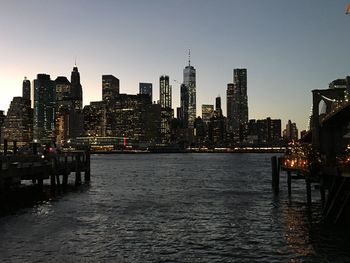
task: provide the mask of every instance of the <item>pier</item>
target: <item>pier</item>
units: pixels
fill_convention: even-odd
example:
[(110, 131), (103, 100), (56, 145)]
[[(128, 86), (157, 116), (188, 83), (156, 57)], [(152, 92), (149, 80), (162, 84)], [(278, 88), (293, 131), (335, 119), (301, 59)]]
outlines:
[(60, 186), (64, 186), (68, 184), (68, 178), (71, 173), (75, 173), (75, 177), (74, 181), (76, 186), (82, 183), (82, 173), (84, 173), (84, 181), (88, 183), (90, 180), (90, 150), (76, 150), (74, 151), (65, 151), (52, 154), (49, 153), (47, 156), (35, 154), (16, 154), (0, 156), (0, 193), (20, 184), (23, 181), (31, 181), (35, 184), (38, 184), (41, 188), (46, 180), (48, 180), (50, 185), (53, 190)]
[[(335, 89), (316, 90), (312, 90), (313, 100), (312, 114), (310, 124), (310, 129), (298, 142), (294, 142), (290, 144), (283, 157), (277, 159), (275, 156), (272, 160), (272, 184), (274, 193), (278, 195), (279, 187), (280, 171), (285, 172), (287, 179), (288, 194), (292, 196), (292, 182), (295, 180), (305, 180), (307, 203), (312, 204), (311, 192), (312, 186), (319, 189), (323, 216), (325, 220), (334, 223), (346, 223), (350, 218), (350, 125), (350, 103), (347, 97), (348, 94), (345, 88), (333, 88)], [(325, 112), (321, 114), (319, 111), (322, 100), (325, 105)]]

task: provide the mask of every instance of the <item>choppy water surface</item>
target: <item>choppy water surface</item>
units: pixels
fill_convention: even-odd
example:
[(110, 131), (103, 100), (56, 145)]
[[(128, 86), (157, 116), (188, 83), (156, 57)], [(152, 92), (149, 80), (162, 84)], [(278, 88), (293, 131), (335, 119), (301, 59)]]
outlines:
[(318, 191), (314, 190), (312, 207), (307, 207), (303, 181), (294, 182), (292, 198), (286, 196), (286, 179), (281, 177), (282, 192), (278, 198), (273, 197), (271, 191), (270, 154), (141, 154), (139, 155), (97, 155), (92, 157), (92, 181), (90, 187), (82, 187), (78, 191), (66, 193), (56, 200), (43, 201), (29, 207), (18, 209), (13, 213), (0, 217), (0, 262), (350, 262), (350, 238), (346, 232), (320, 223), (320, 208)]

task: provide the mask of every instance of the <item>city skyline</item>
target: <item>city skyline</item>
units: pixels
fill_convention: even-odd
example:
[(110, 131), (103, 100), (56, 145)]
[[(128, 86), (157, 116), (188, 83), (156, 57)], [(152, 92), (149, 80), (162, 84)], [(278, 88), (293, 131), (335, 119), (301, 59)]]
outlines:
[[(111, 74), (120, 79), (120, 93), (137, 94), (140, 82), (153, 83), (154, 101), (159, 97), (158, 77), (164, 74), (170, 75), (170, 83), (173, 87), (173, 109), (180, 106), (180, 85), (172, 81), (182, 79), (182, 71), (187, 62), (187, 50), (191, 48), (191, 64), (196, 68), (197, 116), (201, 115), (201, 104), (214, 104), (215, 97), (220, 93), (224, 113), (226, 113), (226, 88), (232, 77), (232, 69), (242, 67), (248, 69), (249, 119), (282, 118), (284, 127), (289, 119), (297, 123), (299, 130), (307, 129), (311, 105), (311, 90), (327, 88), (329, 83), (338, 78), (343, 78), (350, 74), (349, 65), (346, 56), (349, 37), (346, 33), (350, 17), (345, 15), (346, 1), (331, 3), (324, 1), (295, 2), (281, 3), (277, 1), (221, 1), (220, 5), (205, 1), (180, 1), (163, 4), (159, 1), (132, 1), (104, 2), (100, 3), (77, 1), (73, 3), (67, 1), (43, 3), (39, 1), (11, 1), (3, 3), (0, 13), (0, 27), (2, 31), (2, 59), (0, 63), (0, 88), (6, 90), (0, 100), (0, 109), (7, 111), (12, 98), (20, 95), (24, 76), (33, 81), (38, 73), (50, 74), (54, 78), (63, 75), (67, 77), (76, 57), (80, 73), (84, 99), (83, 104), (88, 105), (90, 101), (101, 100), (101, 75)], [(63, 13), (65, 19), (59, 19)], [(52, 41), (54, 35), (58, 41)]]

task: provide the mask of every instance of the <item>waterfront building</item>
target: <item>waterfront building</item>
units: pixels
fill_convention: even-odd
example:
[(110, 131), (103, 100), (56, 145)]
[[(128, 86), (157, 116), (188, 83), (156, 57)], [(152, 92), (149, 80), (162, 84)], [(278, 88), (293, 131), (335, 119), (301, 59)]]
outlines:
[(119, 88), (120, 82), (119, 84), (119, 79), (112, 75), (102, 75), (102, 97), (103, 101), (108, 102), (114, 101), (118, 96), (120, 87)]
[(211, 143), (213, 147), (220, 147), (225, 145), (226, 139), (226, 118), (219, 112), (215, 111), (213, 116), (210, 120), (209, 126), (208, 129), (208, 139), (210, 143)]
[(247, 69), (241, 68), (243, 69), (234, 69), (233, 74), (233, 90), (232, 99), (230, 103), (232, 104), (231, 109), (231, 119), (230, 121), (232, 126), (232, 130), (235, 138), (239, 139), (240, 142), (242, 142), (246, 135), (246, 131), (248, 120), (248, 108), (247, 85)]
[(286, 129), (283, 132), (283, 137), (286, 142), (294, 141), (298, 140), (298, 130), (296, 124), (297, 123), (292, 123), (290, 119), (286, 125)]
[(178, 115), (178, 118), (180, 122), (180, 126), (185, 129), (188, 128), (189, 116), (189, 92), (188, 88), (185, 84), (181, 84), (180, 89), (180, 115)]
[[(146, 112), (147, 106), (152, 104), (150, 97), (146, 94), (128, 95), (130, 94), (119, 94), (117, 99), (113, 110), (114, 114), (115, 122), (112, 126), (112, 136), (122, 137), (128, 140), (132, 140), (137, 143), (146, 142)], [(109, 133), (105, 135), (110, 136)]]
[(152, 83), (139, 83), (139, 94), (146, 94), (150, 96), (151, 100), (152, 101), (153, 101), (152, 88)]
[(342, 88), (346, 89), (347, 87), (347, 79), (337, 79), (335, 80), (330, 83), (329, 84), (329, 89), (333, 89)]
[(31, 84), (29, 80), (25, 77), (22, 84), (22, 96), (25, 101), (27, 101), (27, 103), (28, 103), (30, 107), (31, 105)]
[(84, 122), (83, 120), (84, 128), (84, 136), (91, 137), (104, 137), (106, 136), (105, 132), (106, 126), (106, 106), (104, 102), (103, 101), (99, 101), (97, 102), (90, 102), (90, 105), (86, 105), (83, 110)]
[(2, 139), (6, 139), (10, 142), (16, 141), (18, 146), (22, 146), (32, 141), (32, 131), (33, 127), (32, 116), (32, 110), (28, 104), (28, 100), (21, 97), (14, 97), (7, 112), (6, 118), (4, 120), (1, 131)]
[(194, 127), (194, 122), (197, 116), (196, 115), (196, 69), (192, 66), (191, 65), (190, 56), (190, 52), (189, 55), (188, 66), (185, 67), (183, 71), (183, 84), (187, 87), (188, 91), (188, 125), (189, 129)]
[(75, 64), (71, 73), (71, 100), (73, 104), (73, 108), (76, 110), (82, 110), (83, 106), (83, 97), (82, 86), (80, 82), (80, 73), (79, 73), (77, 65)]
[(34, 81), (34, 110), (33, 133), (33, 139), (43, 142), (51, 142), (54, 138), (54, 132), (55, 128), (54, 119), (55, 97), (54, 82), (50, 79), (50, 75), (44, 74), (38, 74), (36, 79)]
[(247, 142), (248, 144), (261, 145), (276, 145), (280, 143), (281, 141), (281, 120), (279, 119), (271, 119), (269, 116), (268, 118), (259, 120), (249, 120), (248, 125)]

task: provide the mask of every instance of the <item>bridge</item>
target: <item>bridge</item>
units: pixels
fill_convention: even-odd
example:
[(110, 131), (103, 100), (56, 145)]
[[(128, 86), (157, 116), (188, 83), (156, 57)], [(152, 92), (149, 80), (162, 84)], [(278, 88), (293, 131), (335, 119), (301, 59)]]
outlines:
[[(348, 91), (344, 88), (332, 88), (334, 89), (312, 90), (313, 101), (312, 110), (312, 115), (310, 119), (310, 130), (297, 142), (292, 143), (288, 148), (281, 160), (281, 170), (287, 172), (288, 192), (291, 195), (291, 185), (292, 179), (304, 179), (306, 184), (307, 200), (311, 204), (311, 185), (314, 184), (320, 189), (321, 200), (323, 209), (323, 215), (326, 220), (336, 223), (347, 222), (350, 218), (350, 147), (349, 143), (350, 135), (350, 102), (348, 99)], [(322, 101), (325, 108), (324, 112), (320, 112), (320, 105)], [(273, 177), (276, 178), (276, 168), (273, 168)], [(276, 179), (272, 183), (276, 185)], [(279, 190), (275, 187), (275, 192)]]

